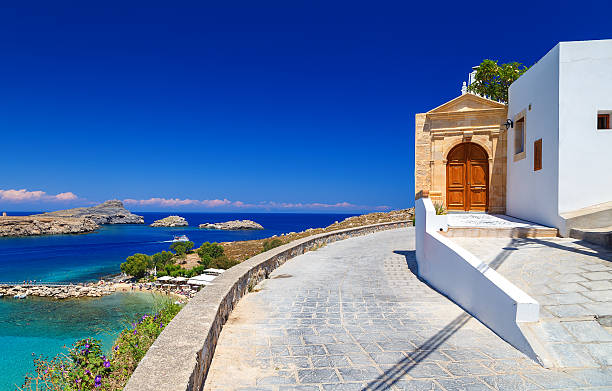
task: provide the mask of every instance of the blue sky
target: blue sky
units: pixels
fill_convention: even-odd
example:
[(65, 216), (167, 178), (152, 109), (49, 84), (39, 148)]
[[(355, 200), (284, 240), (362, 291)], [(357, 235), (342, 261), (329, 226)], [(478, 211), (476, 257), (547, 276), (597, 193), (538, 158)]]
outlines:
[(610, 2), (533, 2), (517, 4), (504, 2), (362, 2), (358, 1), (198, 2), (55, 2), (0, 4), (1, 93), (0, 98), (0, 207), (4, 210), (48, 210), (89, 204), (113, 198), (127, 200), (130, 210), (275, 211), (364, 211), (413, 206), (414, 116), (455, 97), (472, 66), (487, 58), (533, 64), (559, 41), (612, 38)]

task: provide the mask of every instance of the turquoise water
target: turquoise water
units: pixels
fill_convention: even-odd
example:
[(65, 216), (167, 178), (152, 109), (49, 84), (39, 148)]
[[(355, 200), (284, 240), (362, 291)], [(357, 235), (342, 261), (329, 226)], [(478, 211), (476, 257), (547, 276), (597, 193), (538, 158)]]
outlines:
[(105, 349), (110, 349), (114, 340), (120, 331), (140, 314), (155, 310), (166, 297), (144, 293), (117, 293), (103, 298), (56, 301), (43, 298), (28, 298), (21, 300), (10, 298), (0, 298), (0, 345), (2, 349), (0, 364), (0, 390), (13, 390), (22, 384), (25, 374), (33, 371), (32, 354), (50, 356), (54, 356), (60, 352), (64, 346), (69, 347), (74, 341), (82, 338), (91, 337), (102, 340)]
[[(136, 252), (151, 254), (168, 248), (173, 235), (187, 234), (197, 247), (206, 241), (215, 242), (257, 239), (313, 227), (324, 227), (351, 215), (335, 214), (225, 214), (179, 213), (189, 221), (190, 227), (170, 228), (153, 228), (146, 225), (118, 225), (102, 226), (97, 232), (88, 234), (47, 236), (16, 238), (0, 238), (0, 282), (31, 280), (77, 282), (96, 280), (106, 275), (119, 272), (119, 265), (128, 256)], [(33, 370), (32, 353), (53, 356), (63, 351), (63, 345), (69, 346), (77, 339), (91, 337), (101, 339), (106, 347), (110, 346), (125, 324), (130, 323), (140, 314), (150, 312), (155, 305), (155, 298), (149, 293), (120, 293), (101, 298), (58, 301), (45, 298), (28, 298), (21, 300), (10, 298), (0, 298), (0, 390), (15, 390), (15, 384), (21, 385), (25, 374)], [(219, 231), (198, 229), (197, 224), (208, 222), (221, 222), (235, 219), (251, 219), (262, 224), (266, 229), (259, 231)], [(142, 213), (146, 224), (174, 213)]]

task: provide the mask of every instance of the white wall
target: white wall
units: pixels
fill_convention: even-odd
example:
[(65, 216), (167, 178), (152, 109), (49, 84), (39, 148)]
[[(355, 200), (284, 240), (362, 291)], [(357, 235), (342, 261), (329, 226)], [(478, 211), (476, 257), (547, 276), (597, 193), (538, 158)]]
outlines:
[(448, 228), (444, 216), (436, 216), (434, 206), (429, 198), (422, 198), (415, 201), (416, 251), (419, 276), (443, 294), (447, 296), (509, 343), (536, 361), (541, 361), (520, 328), (517, 322), (537, 322), (539, 318), (539, 305), (536, 301), (476, 257), (438, 232)]
[[(506, 214), (511, 216), (545, 225), (558, 227), (560, 219), (558, 209), (558, 135), (559, 117), (558, 110), (559, 92), (558, 88), (559, 72), (559, 44), (551, 50), (516, 81), (509, 88), (509, 104), (508, 117), (514, 120), (516, 115), (525, 109), (525, 158), (514, 162), (514, 128), (508, 131), (507, 153)], [(542, 138), (542, 169), (534, 172), (534, 141)]]
[(598, 110), (612, 110), (612, 40), (600, 40), (598, 41), (572, 42), (560, 42), (559, 99), (560, 105), (559, 120), (559, 213), (569, 212), (596, 204), (612, 201), (612, 130), (603, 131), (597, 130), (596, 119)]

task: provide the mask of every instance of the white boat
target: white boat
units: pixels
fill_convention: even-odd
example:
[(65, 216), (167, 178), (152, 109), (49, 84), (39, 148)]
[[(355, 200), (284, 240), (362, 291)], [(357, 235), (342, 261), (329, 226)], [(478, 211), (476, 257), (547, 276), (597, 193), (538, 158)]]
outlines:
[(22, 299), (26, 298), (27, 294), (25, 293), (20, 293), (22, 294), (18, 294), (14, 295), (14, 298), (18, 299)]
[(180, 235), (178, 236), (174, 236), (174, 240), (173, 238), (172, 242), (185, 242), (189, 241), (189, 238), (185, 235)]

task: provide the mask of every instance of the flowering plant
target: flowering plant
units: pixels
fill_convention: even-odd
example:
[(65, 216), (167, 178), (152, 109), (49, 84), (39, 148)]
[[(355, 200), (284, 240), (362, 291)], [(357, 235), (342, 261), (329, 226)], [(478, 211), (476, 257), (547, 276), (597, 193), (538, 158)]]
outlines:
[(180, 310), (180, 305), (168, 302), (161, 310), (153, 314), (143, 315), (128, 328), (124, 329), (115, 341), (108, 356), (104, 352), (99, 341), (91, 338), (76, 341), (68, 353), (49, 359), (42, 356), (34, 358), (35, 374), (26, 376), (25, 383), (19, 390), (72, 391), (85, 391), (96, 390), (113, 391), (122, 389), (140, 361), (144, 356), (149, 348), (165, 327)]

